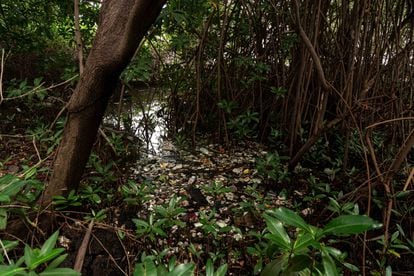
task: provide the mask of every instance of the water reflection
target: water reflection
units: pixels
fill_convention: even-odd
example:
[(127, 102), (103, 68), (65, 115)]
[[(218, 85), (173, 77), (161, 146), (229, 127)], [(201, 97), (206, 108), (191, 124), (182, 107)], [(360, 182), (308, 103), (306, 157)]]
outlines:
[(143, 90), (134, 90), (127, 94), (129, 96), (124, 99), (121, 109), (118, 102), (111, 104), (103, 122), (124, 131), (140, 139), (144, 144), (139, 149), (149, 157), (152, 157), (160, 154), (163, 144), (163, 142), (167, 134), (166, 101), (166, 96), (155, 89), (147, 89)]

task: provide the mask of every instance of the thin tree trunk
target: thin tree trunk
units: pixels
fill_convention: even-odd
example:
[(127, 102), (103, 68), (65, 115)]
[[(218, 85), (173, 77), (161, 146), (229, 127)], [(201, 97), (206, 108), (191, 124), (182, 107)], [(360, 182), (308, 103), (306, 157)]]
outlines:
[(81, 76), (82, 72), (83, 74), (84, 68), (83, 47), (82, 38), (80, 30), (80, 24), (79, 5), (79, 1), (81, 0), (74, 0), (74, 21), (75, 33), (76, 49), (78, 58), (79, 66), (79, 72)]
[(51, 201), (53, 196), (62, 194), (73, 189), (77, 189), (85, 166), (87, 162), (109, 99), (115, 88), (117, 80), (122, 70), (126, 67), (143, 37), (159, 14), (166, 0), (105, 0), (102, 5), (100, 16), (100, 22), (94, 42), (86, 63), (84, 71), (73, 95), (68, 103), (68, 117), (63, 136), (55, 160), (53, 173), (42, 199), (42, 204), (46, 205)]

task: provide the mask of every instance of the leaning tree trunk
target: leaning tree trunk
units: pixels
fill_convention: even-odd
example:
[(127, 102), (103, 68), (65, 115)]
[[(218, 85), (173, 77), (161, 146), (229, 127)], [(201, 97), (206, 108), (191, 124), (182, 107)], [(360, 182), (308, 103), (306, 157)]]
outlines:
[(120, 74), (130, 61), (135, 51), (143, 37), (158, 16), (166, 0), (104, 0), (102, 4), (98, 29), (82, 75), (78, 84), (67, 106), (68, 116), (64, 131), (63, 138), (60, 144), (55, 161), (52, 175), (42, 199), (42, 205), (48, 204), (54, 195), (60, 195), (72, 189), (77, 189), (82, 174), (88, 159), (107, 105), (109, 98), (113, 92)]

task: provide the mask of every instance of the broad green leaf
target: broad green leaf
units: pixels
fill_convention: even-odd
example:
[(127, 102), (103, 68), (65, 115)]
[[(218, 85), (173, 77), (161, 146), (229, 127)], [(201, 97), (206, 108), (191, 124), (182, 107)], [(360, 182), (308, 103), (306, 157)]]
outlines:
[(274, 244), (285, 252), (287, 252), (291, 249), (289, 245), (287, 245), (281, 241), (280, 237), (277, 237), (279, 236), (272, 234), (268, 233), (264, 235), (264, 239), (265, 238), (269, 240)]
[(45, 263), (55, 258), (61, 254), (65, 251), (63, 248), (58, 248), (54, 249), (45, 255), (41, 255), (35, 259), (33, 259), (31, 266), (29, 266), (30, 269), (34, 269), (40, 265)]
[(263, 262), (262, 258), (259, 258), (255, 265), (253, 270), (253, 274), (256, 275), (261, 271), (262, 271), (263, 266)]
[(25, 268), (19, 267), (18, 266), (14, 264), (15, 265), (0, 265), (0, 275), (5, 276), (14, 276), (19, 274), (20, 273), (25, 271)]
[(25, 257), (23, 256), (22, 256), (15, 262), (16, 266), (16, 267), (20, 267), (24, 262)]
[(25, 245), (24, 252), (24, 261), (27, 266), (30, 267), (32, 266), (34, 256), (33, 251), (28, 245)]
[(206, 264), (206, 276), (213, 276), (214, 270), (213, 264), (211, 259), (208, 259), (207, 263)]
[(2, 194), (1, 196), (0, 194), (0, 202), (9, 203), (11, 200), (10, 196)]
[(406, 237), (405, 233), (400, 224), (396, 224), (398, 230), (404, 238), (405, 237)]
[(266, 222), (267, 227), (268, 229), (279, 242), (277, 243), (283, 245), (284, 248), (289, 249), (290, 247), (291, 241), (283, 226), (281, 222), (275, 219), (275, 218), (265, 214), (263, 216)]
[(353, 272), (358, 272), (360, 271), (358, 267), (352, 264), (348, 263), (342, 263), (344, 266)]
[(7, 225), (8, 217), (7, 210), (5, 208), (1, 208), (0, 206), (0, 230), (2, 230), (6, 229)]
[(337, 235), (356, 234), (364, 232), (368, 230), (381, 227), (382, 225), (378, 223), (369, 217), (361, 215), (344, 215), (336, 218), (332, 220), (327, 224), (323, 230), (323, 234), (332, 234)]
[(293, 246), (294, 252), (298, 252), (298, 251), (306, 249), (311, 245), (314, 243), (317, 243), (317, 241), (315, 241), (313, 237), (310, 233), (306, 232), (303, 233), (303, 232), (298, 235), (296, 240), (295, 241)]
[(25, 180), (29, 179), (30, 178), (37, 173), (37, 169), (34, 167), (32, 167), (28, 169), (23, 173), (24, 175)]
[(289, 265), (287, 271), (290, 272), (298, 272), (303, 270), (307, 268), (311, 268), (313, 263), (312, 258), (311, 258), (307, 255), (302, 255), (297, 255), (290, 259), (289, 261)]
[(160, 265), (156, 268), (157, 270), (157, 275), (159, 276), (163, 275), (167, 275), (168, 273), (168, 272), (165, 266), (161, 265)]
[(400, 231), (395, 231), (391, 236), (390, 242), (393, 243), (398, 237), (400, 233), (398, 232)]
[(56, 268), (65, 260), (68, 255), (69, 254), (64, 254), (60, 256), (55, 259), (49, 264), (48, 265), (48, 266), (45, 271), (47, 271), (52, 270)]
[(26, 183), (26, 182), (13, 175), (7, 174), (9, 175), (5, 175), (0, 178), (0, 192), (2, 195), (13, 196), (20, 192), (23, 187)]
[(275, 217), (283, 223), (292, 226), (302, 229), (306, 231), (309, 231), (309, 225), (297, 214), (291, 210), (283, 207), (281, 207), (274, 210), (270, 210), (266, 212), (266, 213), (270, 214)]
[(408, 246), (400, 244), (394, 244), (393, 247), (397, 249), (410, 250), (410, 248)]
[(281, 274), (283, 266), (282, 268), (284, 261), (283, 259), (276, 259), (274, 260), (268, 264), (267, 264), (263, 270), (260, 275), (263, 276), (277, 276)]
[(227, 272), (228, 266), (228, 264), (224, 264), (219, 267), (214, 275), (215, 276), (225, 276)]
[(48, 270), (43, 272), (38, 275), (43, 276), (61, 276), (59, 275), (66, 276), (79, 276), (82, 274), (70, 268), (53, 268), (55, 269)]
[(172, 256), (169, 261), (168, 266), (168, 270), (171, 271), (174, 269), (176, 262), (176, 257), (174, 256)]
[(47, 254), (52, 251), (53, 248), (55, 247), (57, 239), (58, 239), (59, 231), (56, 231), (46, 240), (42, 247), (40, 251), (40, 255), (43, 256)]
[(149, 225), (147, 222), (140, 219), (132, 219), (132, 220), (137, 227), (139, 226), (148, 227)]
[(25, 272), (27, 271), (23, 271), (13, 276), (39, 276), (35, 271), (31, 271)]
[(137, 276), (157, 276), (157, 270), (155, 265), (153, 261), (149, 259), (147, 259), (142, 263), (137, 264), (135, 265), (134, 274), (132, 275)]
[(325, 249), (326, 248), (322, 248), (322, 262), (324, 270), (324, 275), (335, 276), (339, 276), (339, 274), (338, 272), (334, 261), (329, 254)]
[(386, 267), (385, 276), (392, 276), (392, 267), (390, 266), (388, 266)]
[(163, 237), (167, 237), (167, 235), (165, 231), (160, 228), (156, 227), (154, 227), (153, 230), (154, 232)]
[(325, 251), (335, 258), (341, 258), (339, 257), (343, 254), (342, 253), (339, 249), (329, 246), (324, 246)]
[(334, 211), (337, 211), (341, 209), (340, 205), (339, 204), (334, 198), (330, 197), (327, 199), (329, 199), (329, 203), (332, 208), (333, 206)]
[(192, 263), (186, 263), (184, 264), (179, 264), (176, 268), (175, 266), (174, 270), (168, 273), (168, 276), (192, 276), (195, 269), (195, 265)]
[(413, 192), (413, 190), (410, 190), (406, 191), (401, 191), (396, 193), (395, 197), (398, 198), (403, 198), (407, 196), (411, 193)]

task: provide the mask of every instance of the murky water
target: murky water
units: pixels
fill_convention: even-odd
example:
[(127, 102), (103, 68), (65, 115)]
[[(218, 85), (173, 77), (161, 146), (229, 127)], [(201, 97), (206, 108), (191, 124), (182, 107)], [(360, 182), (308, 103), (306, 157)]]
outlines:
[(166, 98), (165, 94), (155, 89), (146, 89), (144, 90), (135, 90), (128, 93), (122, 104), (121, 110), (118, 102), (111, 104), (104, 120), (104, 124), (109, 124), (134, 136), (143, 142), (143, 146), (139, 149), (141, 152), (149, 157), (160, 155), (165, 145), (169, 143), (166, 139), (167, 135), (167, 129)]

